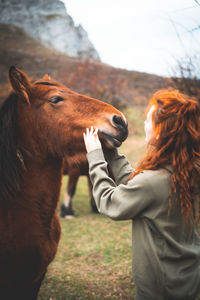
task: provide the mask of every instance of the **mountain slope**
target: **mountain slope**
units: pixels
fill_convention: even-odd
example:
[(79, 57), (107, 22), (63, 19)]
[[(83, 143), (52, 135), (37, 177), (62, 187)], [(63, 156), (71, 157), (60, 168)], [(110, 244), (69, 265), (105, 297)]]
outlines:
[(76, 57), (70, 57), (54, 50), (50, 50), (31, 37), (23, 30), (13, 25), (0, 24), (0, 82), (1, 92), (0, 99), (2, 102), (9, 90), (8, 77), (9, 66), (14, 65), (24, 70), (33, 79), (43, 77), (45, 73), (49, 74), (55, 79), (63, 83), (74, 90), (105, 101), (110, 103), (120, 108), (129, 105), (140, 105), (146, 103), (153, 92), (158, 89), (167, 87), (168, 83), (168, 79), (154, 75), (133, 71), (129, 71), (121, 69), (117, 69), (105, 64), (98, 62), (83, 60)]

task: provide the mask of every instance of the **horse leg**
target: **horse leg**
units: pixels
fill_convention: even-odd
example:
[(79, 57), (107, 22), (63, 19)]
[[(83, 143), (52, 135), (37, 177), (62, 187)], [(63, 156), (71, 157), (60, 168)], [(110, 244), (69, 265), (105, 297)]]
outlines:
[(80, 173), (79, 169), (77, 167), (76, 169), (74, 168), (71, 173), (71, 169), (69, 172), (69, 175), (67, 188), (64, 194), (63, 204), (61, 206), (60, 217), (68, 219), (73, 218), (74, 214), (74, 212), (72, 208), (72, 199), (74, 195), (76, 188), (77, 183)]
[(5, 300), (11, 300), (15, 299), (26, 300), (37, 300), (37, 298), (41, 284), (44, 278), (46, 272), (44, 272), (44, 273), (37, 281), (30, 284), (24, 283), (22, 286), (22, 283), (17, 281), (18, 282), (13, 282), (12, 286), (0, 289), (0, 299)]
[(37, 300), (37, 298), (41, 285), (42, 282), (44, 278), (46, 271), (37, 282), (33, 283), (32, 284), (29, 289), (28, 287), (27, 290), (23, 286), (23, 290), (21, 298), (18, 299), (26, 299), (33, 300)]
[(88, 182), (88, 187), (90, 198), (90, 203), (92, 210), (92, 212), (97, 213), (98, 213), (98, 209), (97, 208), (96, 203), (92, 194), (92, 184), (90, 180), (89, 175), (87, 176)]
[(41, 286), (43, 280), (46, 273), (46, 271), (37, 282), (32, 284), (31, 288), (30, 289), (30, 293), (29, 291), (30, 296), (27, 297), (27, 299), (34, 300), (36, 300)]

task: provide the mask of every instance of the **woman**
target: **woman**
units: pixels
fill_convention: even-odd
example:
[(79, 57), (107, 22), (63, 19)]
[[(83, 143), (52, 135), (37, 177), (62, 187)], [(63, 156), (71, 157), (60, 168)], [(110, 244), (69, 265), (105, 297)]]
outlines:
[(107, 160), (115, 179), (111, 179), (108, 174), (107, 165), (97, 133), (98, 129), (87, 129), (84, 137), (89, 165), (90, 178), (93, 184), (93, 193), (99, 212), (115, 220), (133, 219), (132, 237), (133, 241), (133, 271), (136, 288), (136, 300), (143, 300), (147, 299), (156, 300), (195, 300), (200, 290), (200, 238), (195, 229), (199, 214), (198, 205), (199, 201), (200, 163), (200, 109), (197, 103), (177, 91), (161, 90), (154, 94), (147, 109), (147, 116), (145, 124), (146, 141), (148, 145), (148, 151), (135, 170), (132, 170), (130, 165), (124, 156), (119, 154), (116, 149), (110, 151)]

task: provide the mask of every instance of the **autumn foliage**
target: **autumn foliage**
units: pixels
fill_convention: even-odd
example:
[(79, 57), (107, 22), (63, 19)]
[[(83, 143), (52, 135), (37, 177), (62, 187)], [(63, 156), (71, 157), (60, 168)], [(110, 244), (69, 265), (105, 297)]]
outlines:
[(63, 83), (73, 90), (102, 100), (110, 103), (122, 110), (125, 106), (146, 104), (151, 96), (157, 89), (167, 87), (168, 83), (167, 79), (155, 75), (121, 69), (117, 69), (102, 63), (89, 60), (85, 61), (78, 58), (74, 58), (48, 49), (43, 46), (37, 41), (27, 35), (23, 30), (11, 25), (4, 25), (0, 24), (0, 31), (1, 40), (0, 49), (0, 79), (1, 93), (0, 97), (2, 101), (8, 90), (8, 82), (7, 75), (10, 65), (14, 65), (22, 69), (30, 75), (33, 80), (47, 73), (53, 78)]

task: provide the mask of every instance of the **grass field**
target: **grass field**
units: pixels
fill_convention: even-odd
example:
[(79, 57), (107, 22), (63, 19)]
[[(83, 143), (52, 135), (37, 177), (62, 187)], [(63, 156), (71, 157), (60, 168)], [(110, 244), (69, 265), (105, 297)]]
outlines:
[[(61, 220), (62, 233), (58, 251), (55, 259), (49, 267), (41, 288), (38, 300), (64, 300), (81, 299), (90, 300), (113, 299), (125, 300), (134, 299), (135, 288), (132, 282), (131, 267), (132, 262), (131, 235), (131, 221), (121, 221), (115, 222), (101, 215), (92, 213), (90, 207), (89, 203), (87, 181), (86, 177), (80, 177), (73, 204), (76, 217), (71, 220)], [(131, 134), (127, 141), (121, 147), (120, 152), (126, 154), (131, 161), (136, 162), (140, 156), (144, 153), (144, 138), (142, 135), (142, 130), (137, 129), (136, 135), (133, 135), (134, 130), (134, 118), (139, 118), (141, 112), (139, 108), (134, 113), (134, 117), (132, 117), (130, 127)], [(63, 180), (61, 199), (68, 178), (66, 175)], [(143, 126), (143, 120), (140, 125)]]

